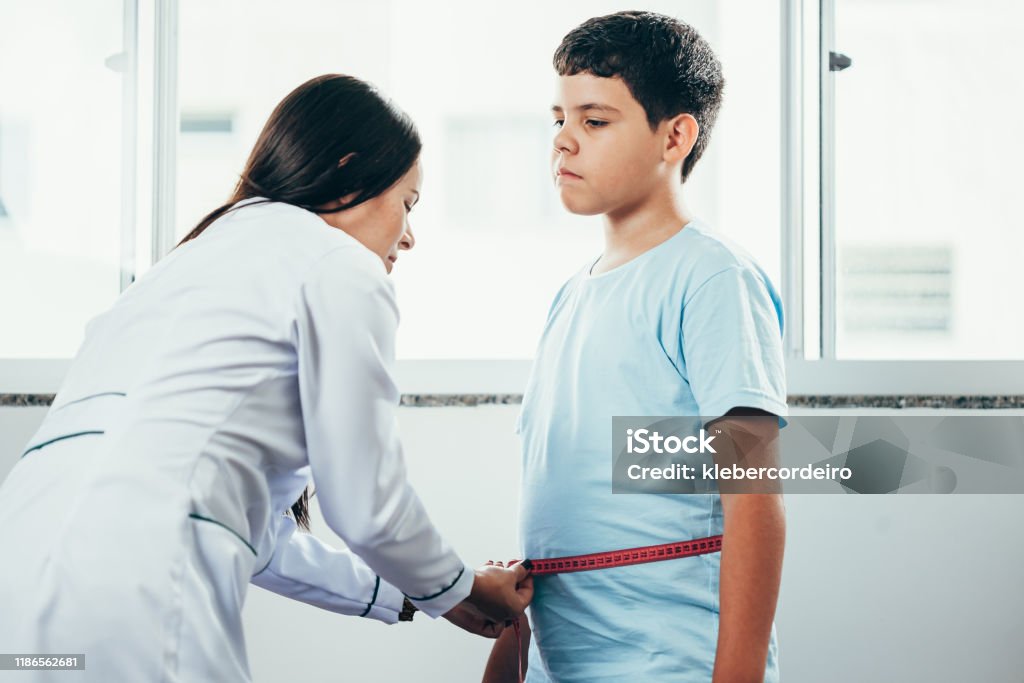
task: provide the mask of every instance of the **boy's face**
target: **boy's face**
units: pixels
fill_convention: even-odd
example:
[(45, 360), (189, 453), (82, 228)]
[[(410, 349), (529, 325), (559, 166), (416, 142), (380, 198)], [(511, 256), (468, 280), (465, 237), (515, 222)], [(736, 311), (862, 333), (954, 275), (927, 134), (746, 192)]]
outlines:
[(558, 77), (553, 111), (555, 132), (552, 154), (552, 173), (562, 201), (570, 212), (581, 215), (612, 214), (630, 209), (643, 202), (672, 169), (665, 157), (667, 134), (665, 121), (652, 132), (643, 108), (633, 97), (620, 77), (604, 78), (587, 73)]

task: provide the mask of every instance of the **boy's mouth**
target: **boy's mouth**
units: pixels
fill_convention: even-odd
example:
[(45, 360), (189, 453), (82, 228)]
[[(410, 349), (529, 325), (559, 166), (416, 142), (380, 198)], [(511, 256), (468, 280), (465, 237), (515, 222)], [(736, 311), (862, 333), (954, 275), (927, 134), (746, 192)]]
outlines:
[(582, 177), (577, 174), (563, 167), (557, 169), (557, 176), (569, 178), (579, 179)]

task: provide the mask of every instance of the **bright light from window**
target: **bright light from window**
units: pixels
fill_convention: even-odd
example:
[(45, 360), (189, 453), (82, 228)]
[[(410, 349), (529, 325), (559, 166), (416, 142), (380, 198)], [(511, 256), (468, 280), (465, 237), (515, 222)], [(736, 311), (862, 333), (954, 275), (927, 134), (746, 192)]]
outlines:
[[(177, 222), (180, 236), (227, 198), (261, 127), (277, 101), (303, 81), (320, 73), (344, 72), (375, 82), (416, 120), (424, 140), (424, 196), (411, 217), (418, 247), (403, 258), (394, 272), (402, 313), (398, 355), (405, 358), (529, 358), (533, 353), (550, 303), (559, 286), (601, 250), (601, 220), (572, 217), (561, 208), (548, 177), (548, 152), (552, 136), (549, 111), (555, 81), (550, 57), (563, 35), (586, 18), (625, 9), (620, 3), (589, 1), (517, 3), (515, 7), (464, 0), (441, 3), (299, 0), (282, 13), (278, 4), (217, 0), (182, 3), (180, 97), (183, 120), (179, 157)], [(710, 41), (723, 63), (727, 82), (725, 103), (709, 148), (687, 185), (688, 202), (698, 215), (750, 250), (778, 283), (779, 268), (778, 7), (772, 2), (732, 3), (704, 1), (639, 3), (639, 8), (671, 14), (692, 24)]]
[(73, 356), (81, 341), (86, 322), (113, 302), (120, 288), (121, 132), (122, 76), (106, 62), (122, 50), (122, 3), (118, 0), (100, 0), (88, 3), (65, 1), (42, 3), (4, 3), (0, 10), (0, 153), (0, 358), (56, 358)]

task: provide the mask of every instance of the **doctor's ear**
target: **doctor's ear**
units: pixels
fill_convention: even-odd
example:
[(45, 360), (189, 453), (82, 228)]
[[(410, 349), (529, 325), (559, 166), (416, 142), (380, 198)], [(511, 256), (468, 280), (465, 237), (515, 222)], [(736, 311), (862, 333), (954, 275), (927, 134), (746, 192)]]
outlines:
[[(359, 196), (360, 192), (356, 191), (343, 197), (338, 200), (338, 207), (344, 207), (352, 202)], [(340, 159), (337, 167), (340, 168), (346, 165), (352, 159), (356, 156), (356, 152), (351, 152)]]
[(699, 132), (699, 125), (694, 116), (684, 113), (667, 120), (667, 135), (664, 156), (666, 161), (673, 163), (685, 160), (696, 143)]
[(342, 197), (338, 201), (338, 207), (343, 208), (353, 202), (361, 193), (360, 191), (356, 191)]

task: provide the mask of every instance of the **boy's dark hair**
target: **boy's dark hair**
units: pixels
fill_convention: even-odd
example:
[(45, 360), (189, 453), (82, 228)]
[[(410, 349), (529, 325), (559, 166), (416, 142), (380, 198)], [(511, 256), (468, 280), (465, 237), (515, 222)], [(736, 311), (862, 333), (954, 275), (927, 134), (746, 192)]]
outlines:
[(644, 110), (653, 131), (664, 120), (685, 113), (692, 115), (700, 125), (698, 137), (682, 169), (682, 181), (686, 180), (707, 146), (710, 134), (721, 104), (724, 82), (721, 65), (710, 46), (690, 25), (667, 16), (650, 12), (627, 11), (589, 19), (568, 33), (554, 53), (553, 62), (556, 72), (561, 76), (589, 73), (599, 77), (620, 77)]

